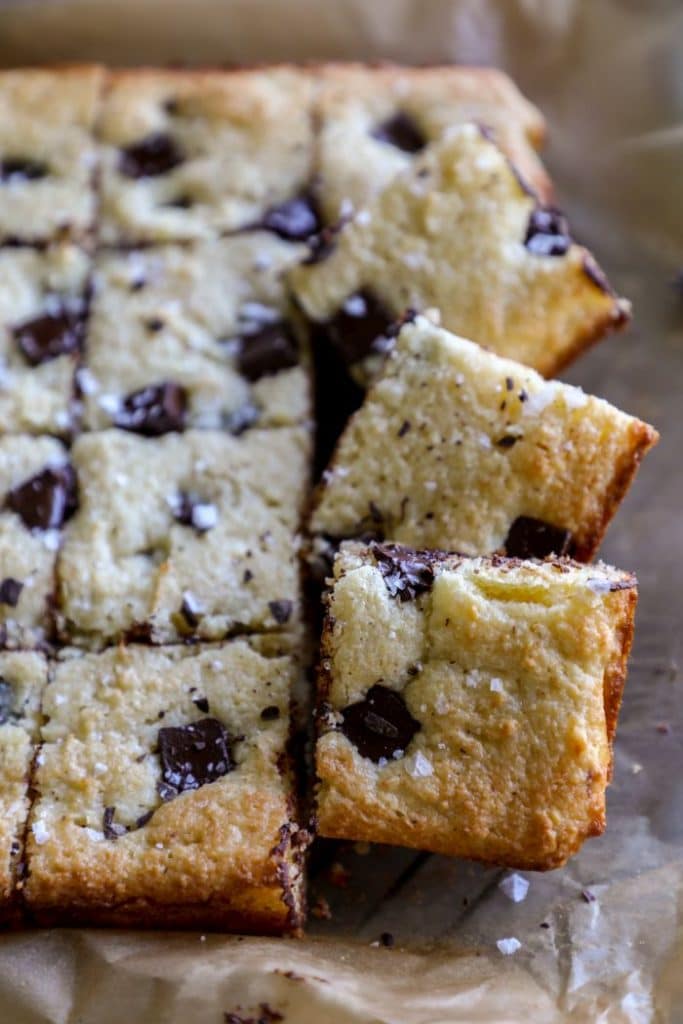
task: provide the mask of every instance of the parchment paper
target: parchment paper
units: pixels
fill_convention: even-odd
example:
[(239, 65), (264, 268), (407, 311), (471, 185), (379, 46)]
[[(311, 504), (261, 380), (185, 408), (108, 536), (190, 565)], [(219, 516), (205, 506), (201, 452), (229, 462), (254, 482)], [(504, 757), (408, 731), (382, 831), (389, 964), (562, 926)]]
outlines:
[[(683, 5), (663, 0), (554, 0), (432, 0), (187, 0), (22, 2), (0, 5), (0, 64), (97, 58), (114, 63), (226, 63), (309, 58), (390, 58), (419, 63), (450, 60), (505, 67), (546, 113), (551, 131), (547, 160), (576, 231), (598, 255), (618, 288), (635, 302), (636, 321), (626, 336), (608, 340), (579, 362), (567, 378), (656, 424), (663, 439), (645, 465), (603, 548), (602, 557), (639, 574), (641, 594), (636, 639), (617, 742), (615, 779), (609, 795), (608, 831), (559, 872), (524, 876), (531, 882), (527, 899), (515, 905), (497, 886), (506, 873), (415, 852), (321, 844), (314, 855), (312, 897), (330, 902), (331, 920), (312, 918), (306, 941), (72, 931), (17, 934), (0, 938), (0, 1021), (8, 1024), (150, 1022), (220, 1024), (225, 1013), (305, 1024), (479, 1022), (635, 1022), (683, 1020), (683, 683), (681, 678), (683, 495), (683, 292), (670, 284), (683, 262)], [(495, 941), (514, 936), (522, 943), (517, 954), (502, 956)], [(396, 948), (373, 947), (383, 932), (393, 933)]]

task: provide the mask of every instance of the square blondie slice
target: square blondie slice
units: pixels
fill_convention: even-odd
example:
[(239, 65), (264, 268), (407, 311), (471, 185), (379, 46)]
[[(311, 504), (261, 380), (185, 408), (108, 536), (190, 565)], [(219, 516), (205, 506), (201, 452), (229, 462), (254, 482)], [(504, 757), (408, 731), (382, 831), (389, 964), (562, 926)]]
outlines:
[(338, 351), (362, 385), (374, 377), (388, 348), (387, 328), (409, 308), (421, 312), (438, 308), (443, 326), (550, 376), (611, 329), (625, 325), (631, 307), (616, 295), (590, 253), (572, 240), (566, 218), (554, 208), (542, 206), (504, 153), (478, 125), (467, 124), (454, 129), (442, 142), (430, 147), (336, 234), (323, 234), (308, 263), (290, 271), (290, 282), (305, 313), (327, 337), (328, 344)]
[(321, 835), (402, 845), (520, 868), (542, 870), (561, 866), (586, 838), (603, 832), (605, 821), (605, 788), (611, 776), (612, 746), (630, 647), (637, 594), (635, 577), (604, 565), (584, 566), (566, 560), (528, 561), (463, 557), (386, 545), (345, 545), (337, 559), (324, 629), (319, 682), (319, 735), (316, 751), (319, 826)]
[(551, 183), (536, 153), (545, 135), (543, 115), (521, 94), (508, 76), (493, 68), (446, 67), (412, 68), (394, 66), (372, 67), (357, 64), (331, 65), (322, 67), (316, 105), (318, 124), (318, 182), (316, 193), (325, 223), (330, 224), (361, 209), (400, 172), (409, 168), (427, 146), (444, 138), (450, 130), (466, 122), (476, 122), (489, 129), (529, 183), (545, 198), (551, 197)]
[(219, 71), (122, 71), (111, 73), (97, 134), (104, 148), (100, 240), (105, 243), (121, 243), (182, 241), (211, 237), (232, 230), (261, 226), (289, 240), (302, 240), (317, 230), (317, 218), (308, 197), (313, 155), (312, 78), (304, 72), (283, 66), (260, 70)]
[(85, 240), (92, 232), (96, 207), (95, 186), (97, 151), (93, 129), (103, 82), (103, 68), (83, 65), (58, 69), (7, 70), (0, 72), (0, 242), (44, 243), (57, 239)]
[(51, 612), (55, 588), (55, 561), (61, 538), (61, 527), (75, 510), (78, 500), (76, 479), (65, 448), (52, 438), (35, 438), (18, 435), (0, 438), (0, 647), (38, 648), (51, 638), (52, 630)]
[(302, 856), (307, 834), (299, 826), (292, 772), (288, 754), (290, 691), (301, 668), (283, 643), (282, 653), (260, 651), (258, 640), (239, 639), (222, 645), (154, 648), (138, 646), (112, 648), (100, 654), (67, 653), (55, 666), (42, 708), (45, 716), (27, 848), (28, 878), (24, 894), (30, 913), (41, 923), (81, 923), (152, 927), (188, 927), (266, 933), (297, 931), (302, 924), (304, 901)]
[(186, 426), (239, 432), (250, 425), (283, 426), (311, 420), (310, 361), (302, 338), (298, 337), (281, 274), (305, 253), (305, 246), (289, 244), (263, 231), (183, 247), (168, 246), (115, 254), (101, 252), (96, 261), (94, 293), (83, 369), (77, 376), (85, 407), (84, 422), (86, 429), (103, 429), (126, 417), (130, 397), (164, 381), (171, 381), (184, 392)]
[(45, 433), (67, 437), (74, 429), (76, 418), (74, 403), (75, 371), (83, 341), (87, 315), (90, 262), (83, 250), (70, 243), (57, 243), (42, 250), (23, 248), (0, 248), (0, 434), (17, 433)]
[(29, 811), (29, 776), (39, 737), (41, 697), (47, 681), (47, 661), (41, 653), (23, 652), (0, 652), (0, 762), (2, 769), (0, 776), (0, 922), (7, 923), (18, 919), (20, 915), (18, 892), (22, 883), (23, 867), (24, 837)]
[(496, 552), (521, 557), (571, 554), (581, 562), (592, 558), (645, 453), (659, 439), (655, 429), (576, 387), (544, 379), (530, 369), (447, 332), (422, 316), (403, 324), (382, 375), (367, 393), (363, 405), (349, 422), (314, 498), (310, 526), (321, 555), (331, 541), (368, 534), (417, 547), (439, 548), (472, 555)]
[(237, 437), (213, 431), (192, 431), (151, 439), (116, 430), (80, 435), (71, 454), (79, 478), (80, 508), (68, 528), (58, 563), (58, 605), (62, 639), (95, 648), (129, 635), (161, 644), (190, 638), (219, 639), (229, 634), (290, 629), (301, 618), (298, 543), (300, 517), (308, 485), (309, 433), (304, 427), (265, 431), (252, 429)]

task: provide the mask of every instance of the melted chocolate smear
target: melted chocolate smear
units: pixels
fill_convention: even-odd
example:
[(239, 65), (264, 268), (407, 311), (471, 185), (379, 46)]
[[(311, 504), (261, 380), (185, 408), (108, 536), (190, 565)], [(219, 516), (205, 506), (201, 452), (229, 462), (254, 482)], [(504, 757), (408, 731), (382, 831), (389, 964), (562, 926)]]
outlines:
[(0, 725), (5, 724), (14, 717), (14, 701), (15, 697), (13, 687), (4, 678), (0, 677)]
[(368, 758), (377, 763), (381, 760), (393, 760), (398, 751), (403, 755), (414, 736), (420, 729), (420, 725), (409, 712), (401, 695), (395, 691), (377, 683), (368, 692), (367, 696), (364, 700), (347, 707), (342, 713), (341, 731), (354, 745), (362, 756)]
[(114, 421), (117, 427), (149, 437), (157, 437), (169, 432), (182, 431), (185, 426), (187, 403), (187, 393), (183, 387), (173, 382), (164, 382), (157, 385), (150, 386), (131, 393), (124, 399), (122, 407), (116, 415)]
[(299, 359), (297, 343), (292, 333), (284, 322), (265, 325), (255, 332), (241, 337), (238, 358), (238, 369), (249, 381), (254, 382), (267, 375), (271, 375), (298, 365)]
[(12, 327), (14, 339), (26, 361), (32, 366), (36, 366), (63, 355), (80, 351), (83, 343), (85, 331), (85, 318), (83, 313), (77, 314), (63, 309), (56, 313), (45, 314)]
[(380, 545), (374, 544), (372, 550), (390, 596), (404, 602), (415, 599), (418, 595), (431, 589), (434, 581), (434, 570), (430, 562), (418, 552), (395, 545)]
[(217, 719), (208, 717), (184, 726), (160, 728), (158, 736), (158, 742), (161, 765), (161, 779), (156, 787), (162, 800), (167, 801), (186, 791), (194, 790), (213, 782), (232, 771), (236, 766), (232, 758), (231, 739), (225, 727)]
[(551, 207), (537, 207), (531, 213), (524, 242), (525, 247), (533, 254), (544, 256), (563, 256), (571, 246), (571, 240), (567, 218), (558, 210)]
[(40, 180), (48, 175), (48, 166), (42, 162), (28, 158), (8, 157), (0, 161), (0, 182), (10, 183), (14, 182)]
[(293, 609), (293, 601), (286, 599), (269, 601), (269, 608), (274, 618), (278, 624), (284, 624), (288, 622), (291, 616)]
[(418, 153), (428, 144), (426, 139), (413, 119), (403, 111), (398, 113), (377, 126), (371, 133), (372, 137), (377, 140), (391, 145), (407, 153)]
[(45, 530), (59, 527), (74, 514), (78, 506), (77, 480), (75, 471), (69, 463), (58, 467), (48, 467), (8, 492), (5, 502), (7, 508), (19, 515), (27, 528)]
[(552, 554), (559, 556), (567, 555), (572, 553), (572, 536), (570, 531), (532, 517), (520, 516), (515, 520), (510, 528), (505, 543), (505, 552), (508, 557), (542, 559)]
[(396, 318), (390, 314), (378, 299), (371, 293), (364, 290), (347, 298), (342, 307), (326, 324), (321, 325), (330, 343), (339, 353), (348, 367), (372, 354), (386, 353), (390, 349), (394, 335), (392, 331)]
[(17, 606), (19, 598), (24, 586), (23, 582), (8, 576), (0, 582), (0, 603), (13, 608)]
[(172, 137), (164, 133), (153, 133), (139, 141), (121, 150), (119, 161), (119, 172), (128, 178), (135, 179), (164, 175), (184, 161), (184, 155), (177, 143)]
[(311, 196), (307, 194), (302, 194), (269, 209), (264, 215), (261, 225), (265, 229), (273, 232), (283, 239), (293, 241), (305, 241), (320, 230), (321, 226), (319, 216)]

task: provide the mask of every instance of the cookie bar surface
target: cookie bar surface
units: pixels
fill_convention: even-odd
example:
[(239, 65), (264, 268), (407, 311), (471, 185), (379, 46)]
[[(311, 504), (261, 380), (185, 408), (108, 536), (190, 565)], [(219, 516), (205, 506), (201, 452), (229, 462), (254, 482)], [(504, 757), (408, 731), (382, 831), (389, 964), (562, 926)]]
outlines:
[(409, 167), (427, 145), (440, 140), (452, 129), (465, 122), (477, 122), (487, 127), (540, 195), (550, 195), (550, 183), (535, 151), (544, 136), (544, 122), (541, 113), (521, 95), (507, 75), (494, 69), (455, 67), (415, 68), (332, 64), (322, 68), (317, 100), (319, 200), (326, 223), (333, 223), (353, 209), (359, 210), (397, 174)]
[(51, 70), (47, 69), (9, 70), (0, 72), (0, 240), (42, 244), (60, 238), (83, 239), (92, 231), (95, 215), (95, 179), (97, 152), (93, 131), (104, 74), (100, 67), (83, 66)]
[(345, 544), (337, 561), (324, 632), (319, 687), (320, 732), (316, 752), (319, 827), (322, 835), (397, 844), (528, 869), (547, 869), (561, 865), (587, 838), (604, 830), (605, 788), (611, 774), (611, 749), (631, 641), (637, 587), (634, 577), (602, 565), (582, 566), (565, 560), (540, 562), (499, 559), (470, 559), (385, 545), (363, 546)]
[(97, 133), (104, 147), (100, 239), (106, 243), (185, 240), (213, 237), (222, 232), (263, 225), (292, 240), (300, 240), (316, 230), (314, 211), (305, 199), (311, 175), (313, 148), (311, 105), (313, 80), (301, 70), (277, 68), (230, 72), (122, 71), (111, 75)]
[(145, 438), (120, 430), (80, 435), (71, 454), (79, 478), (80, 508), (68, 527), (58, 566), (58, 602), (63, 640), (97, 647), (130, 633), (159, 644), (195, 637), (217, 640), (230, 633), (291, 628), (300, 617), (297, 530), (308, 481), (309, 433), (304, 427), (273, 430), (249, 430), (239, 437), (212, 431), (190, 431)]
[(309, 263), (290, 272), (291, 284), (306, 314), (326, 331), (329, 343), (340, 351), (358, 379), (365, 384), (374, 375), (387, 348), (385, 331), (408, 307), (419, 312), (438, 308), (443, 326), (550, 376), (612, 328), (622, 326), (628, 318), (629, 304), (617, 298), (589, 252), (572, 241), (566, 220), (558, 211), (542, 206), (521, 180), (506, 156), (478, 126), (469, 124), (455, 129), (443, 142), (428, 148), (410, 169), (397, 177)]
[(0, 761), (2, 768), (0, 779), (0, 920), (5, 921), (18, 914), (17, 883), (21, 881), (21, 863), (24, 845), (24, 836), (29, 810), (28, 790), (30, 769), (39, 737), (41, 697), (47, 681), (47, 662), (43, 655), (33, 652), (0, 652)]
[(85, 429), (102, 429), (115, 424), (125, 413), (131, 395), (169, 380), (182, 388), (186, 399), (185, 424), (191, 427), (239, 431), (249, 426), (282, 426), (311, 419), (308, 355), (294, 327), (281, 276), (284, 269), (300, 259), (306, 248), (285, 242), (267, 232), (255, 232), (189, 246), (157, 247), (123, 254), (101, 253), (96, 262), (94, 291), (84, 365), (78, 379), (83, 396)]
[(659, 437), (652, 427), (577, 388), (544, 379), (523, 365), (501, 358), (432, 324), (425, 316), (403, 325), (382, 376), (367, 393), (364, 404), (347, 426), (315, 497), (309, 526), (314, 535), (336, 539), (371, 534), (417, 547), (431, 547), (471, 554), (499, 552), (524, 557), (571, 553), (580, 560), (588, 560), (595, 551), (644, 454)]
[(44, 703), (45, 724), (28, 840), (28, 878), (25, 895), (29, 910), (39, 922), (210, 928), (270, 933), (298, 930), (303, 913), (303, 884), (296, 805), (287, 753), (290, 691), (299, 668), (294, 656), (260, 651), (257, 641), (238, 640), (221, 645), (156, 648), (131, 646), (110, 649), (100, 654), (73, 653), (57, 664)]
[(55, 562), (63, 525), (75, 510), (77, 503), (77, 482), (66, 451), (59, 442), (50, 438), (35, 438), (19, 435), (0, 438), (0, 646), (33, 648), (42, 645), (52, 635), (51, 610), (55, 587)]
[(90, 263), (83, 250), (69, 243), (57, 243), (43, 250), (24, 248), (0, 248), (0, 433), (47, 433), (66, 437), (74, 427), (74, 375), (85, 333)]

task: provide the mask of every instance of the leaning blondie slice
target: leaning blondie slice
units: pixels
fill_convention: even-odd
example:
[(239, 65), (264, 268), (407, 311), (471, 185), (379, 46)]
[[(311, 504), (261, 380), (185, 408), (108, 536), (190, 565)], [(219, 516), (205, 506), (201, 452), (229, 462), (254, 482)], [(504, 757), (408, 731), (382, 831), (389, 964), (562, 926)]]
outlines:
[(20, 248), (0, 248), (0, 433), (47, 433), (66, 437), (74, 428), (74, 374), (84, 338), (87, 314), (90, 263), (83, 250), (69, 243), (57, 243), (43, 250)]
[(300, 259), (305, 247), (292, 245), (262, 231), (184, 247), (177, 246), (157, 247), (122, 254), (102, 253), (96, 261), (95, 284), (84, 366), (77, 377), (85, 406), (84, 422), (87, 429), (102, 429), (126, 419), (130, 397), (164, 381), (172, 381), (185, 392), (187, 426), (239, 432), (250, 425), (277, 426), (299, 423), (312, 418), (308, 358), (296, 334), (281, 277), (284, 269)]
[(93, 129), (103, 82), (104, 70), (94, 65), (68, 68), (8, 70), (0, 72), (0, 242), (43, 243), (62, 238), (82, 240), (92, 231), (95, 215), (95, 184), (97, 152)]
[(322, 67), (316, 105), (319, 126), (317, 195), (325, 222), (330, 224), (362, 207), (400, 172), (408, 168), (427, 145), (438, 141), (463, 122), (476, 122), (489, 129), (532, 186), (544, 197), (551, 194), (550, 182), (535, 151), (543, 140), (545, 126), (541, 113), (523, 97), (508, 76), (493, 68), (443, 67), (418, 68), (332, 64)]
[(38, 647), (51, 638), (51, 610), (55, 588), (54, 567), (63, 524), (74, 513), (78, 500), (76, 478), (65, 448), (52, 438), (34, 438), (19, 435), (0, 438), (0, 647)]
[(0, 657), (0, 762), (2, 769), (0, 776), (0, 921), (4, 922), (18, 916), (18, 892), (22, 882), (22, 857), (24, 849), (24, 836), (29, 810), (29, 775), (39, 736), (41, 697), (47, 681), (47, 663), (43, 655), (33, 652), (1, 652)]
[(602, 833), (605, 822), (605, 789), (611, 775), (611, 750), (628, 659), (637, 594), (635, 577), (603, 565), (582, 566), (567, 560), (527, 561), (462, 557), (380, 544), (366, 547), (349, 543), (337, 558), (324, 631), (319, 686), (319, 735), (316, 752), (319, 827), (322, 835), (402, 845), (527, 869), (548, 869), (561, 865), (588, 837)]
[(348, 425), (315, 496), (310, 526), (321, 552), (328, 541), (371, 534), (414, 546), (439, 548), (470, 554), (504, 553), (525, 558), (569, 553), (581, 561), (591, 559), (643, 456), (659, 437), (652, 427), (575, 387), (543, 379), (534, 371), (439, 328), (423, 316), (402, 326), (382, 377), (368, 391), (364, 403)]
[(287, 753), (290, 691), (300, 667), (289, 654), (261, 653), (257, 641), (239, 640), (217, 646), (118, 647), (98, 655), (75, 653), (54, 666), (54, 678), (45, 694), (43, 741), (34, 782), (35, 794), (27, 846), (28, 878), (24, 892), (28, 908), (40, 923), (84, 923), (164, 927), (196, 927), (272, 933), (297, 930), (302, 922), (304, 896), (302, 858), (306, 835), (299, 827), (292, 774)]
[(106, 243), (162, 242), (213, 237), (228, 230), (262, 226), (289, 240), (302, 240), (316, 230), (317, 219), (308, 198), (313, 152), (311, 104), (313, 85), (310, 75), (292, 68), (278, 67), (269, 69), (226, 72), (122, 71), (111, 74), (97, 132), (103, 147), (103, 165), (100, 240)]
[(443, 142), (428, 148), (409, 170), (397, 177), (333, 238), (323, 236), (309, 263), (293, 270), (289, 278), (303, 308), (364, 384), (373, 377), (387, 349), (387, 327), (409, 307), (419, 311), (438, 308), (444, 327), (530, 366), (549, 377), (610, 329), (628, 320), (629, 304), (617, 298), (588, 251), (572, 241), (566, 219), (555, 209), (541, 206), (503, 153), (479, 126), (468, 124), (455, 129)]
[(190, 431), (151, 439), (116, 430), (80, 435), (71, 454), (79, 479), (80, 507), (68, 528), (58, 563), (58, 606), (63, 640), (98, 647), (127, 635), (161, 644), (190, 638), (219, 639), (233, 633), (290, 629), (301, 618), (297, 534), (308, 481), (309, 433), (304, 427), (248, 431), (239, 437), (212, 431)]

